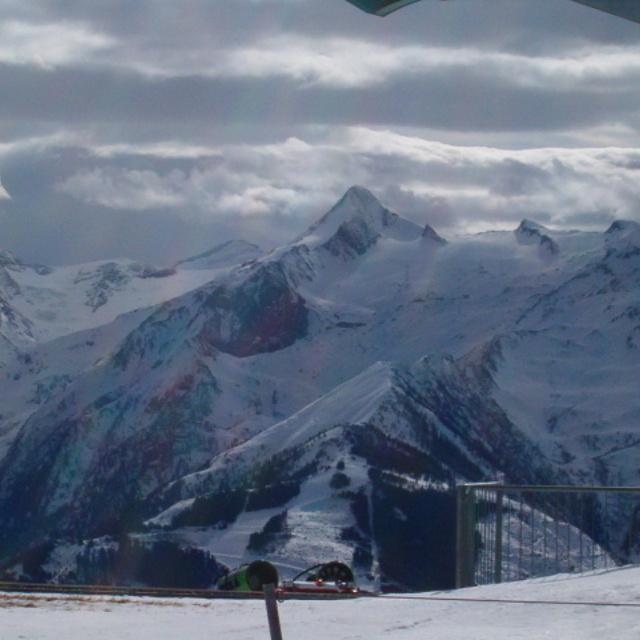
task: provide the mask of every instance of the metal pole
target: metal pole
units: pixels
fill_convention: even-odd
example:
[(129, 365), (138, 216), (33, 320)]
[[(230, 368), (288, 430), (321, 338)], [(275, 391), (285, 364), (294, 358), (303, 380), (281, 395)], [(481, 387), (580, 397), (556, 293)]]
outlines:
[(460, 485), (457, 489), (457, 516), (456, 539), (456, 589), (474, 585), (475, 561), (475, 514), (474, 510), (475, 504), (473, 489), (468, 486)]
[(497, 489), (496, 492), (496, 524), (495, 547), (495, 570), (494, 577), (496, 583), (502, 583), (502, 564), (503, 542), (503, 499), (504, 495), (501, 490)]
[(275, 588), (275, 584), (265, 584), (263, 588), (265, 595), (265, 601), (268, 619), (271, 640), (283, 640), (279, 617)]
[(465, 522), (466, 516), (465, 512), (466, 494), (467, 488), (463, 485), (459, 485), (456, 489), (457, 498), (456, 505), (456, 588), (461, 588), (465, 586), (464, 581), (464, 568), (466, 560), (466, 556), (465, 539), (466, 535), (465, 528)]

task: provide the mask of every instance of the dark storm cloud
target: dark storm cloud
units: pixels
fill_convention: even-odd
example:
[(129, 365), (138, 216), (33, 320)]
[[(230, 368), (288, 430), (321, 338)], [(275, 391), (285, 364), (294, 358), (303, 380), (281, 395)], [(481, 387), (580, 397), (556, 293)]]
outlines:
[(399, 73), (384, 83), (350, 87), (301, 82), (286, 77), (226, 78), (187, 77), (152, 79), (136, 74), (71, 69), (49, 70), (1, 65), (0, 82), (5, 92), (0, 103), (0, 116), (9, 120), (92, 126), (117, 122), (125, 126), (158, 123), (165, 128), (175, 123), (179, 129), (186, 121), (199, 128), (208, 123), (219, 126), (252, 125), (256, 127), (308, 125), (396, 125), (469, 131), (497, 131), (574, 129), (608, 120), (615, 114), (621, 116), (636, 109), (640, 72), (634, 72), (637, 83), (628, 78), (623, 86), (616, 86), (609, 78), (595, 79), (591, 84), (578, 86), (568, 90), (550, 81), (541, 86), (517, 85), (499, 69), (493, 74), (485, 69), (437, 68), (419, 74)]
[[(341, 0), (319, 1), (207, 2), (198, 0), (176, 3), (149, 0), (141, 3), (101, 2), (29, 3), (39, 20), (57, 20), (63, 36), (64, 29), (87, 30), (84, 40), (77, 36), (79, 49), (86, 47), (89, 55), (64, 58), (65, 64), (34, 64), (52, 54), (32, 52), (33, 64), (6, 63), (0, 67), (0, 83), (5, 89), (0, 115), (12, 120), (27, 119), (70, 124), (153, 121), (172, 124), (212, 122), (225, 127), (242, 121), (256, 127), (304, 124), (382, 124), (444, 129), (509, 131), (577, 127), (625, 117), (638, 101), (640, 67), (635, 49), (624, 58), (617, 49), (590, 61), (588, 35), (595, 30), (603, 41), (612, 28), (610, 17), (570, 2), (530, 2), (511, 0), (438, 3), (426, 1), (386, 20), (371, 19)], [(621, 34), (635, 34), (635, 46), (640, 40), (639, 30), (614, 20)], [(535, 46), (538, 57), (528, 52)], [(581, 17), (579, 33), (575, 18)]]

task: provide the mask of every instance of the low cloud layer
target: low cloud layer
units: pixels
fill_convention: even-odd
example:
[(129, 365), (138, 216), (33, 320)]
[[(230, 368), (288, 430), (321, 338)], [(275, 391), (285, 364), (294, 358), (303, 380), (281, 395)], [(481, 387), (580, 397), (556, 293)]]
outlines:
[(165, 264), (238, 236), (266, 247), (290, 240), (329, 208), (352, 183), (368, 187), (391, 209), (437, 228), (442, 234), (515, 227), (524, 216), (552, 226), (602, 229), (615, 218), (639, 219), (637, 175), (640, 164), (640, 27), (565, 0), (455, 0), (445, 3), (425, 0), (382, 20), (366, 15), (342, 0), (142, 0), (133, 7), (129, 1), (22, 0), (4, 2), (0, 36), (0, 181), (0, 247), (14, 251), (27, 260), (60, 264), (122, 255)]

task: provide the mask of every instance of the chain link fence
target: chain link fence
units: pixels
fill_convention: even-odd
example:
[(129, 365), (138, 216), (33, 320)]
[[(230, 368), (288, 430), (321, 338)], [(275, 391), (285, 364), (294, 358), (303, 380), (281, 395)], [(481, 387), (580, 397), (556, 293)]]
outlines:
[(570, 572), (584, 572), (633, 562), (640, 554), (640, 487), (519, 486), (496, 483), (460, 485), (457, 492), (456, 587), (503, 582)]

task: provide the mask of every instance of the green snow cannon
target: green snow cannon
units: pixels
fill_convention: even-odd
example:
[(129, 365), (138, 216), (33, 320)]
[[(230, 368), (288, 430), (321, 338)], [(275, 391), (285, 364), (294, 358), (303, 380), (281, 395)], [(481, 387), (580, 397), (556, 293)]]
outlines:
[(231, 571), (220, 579), (217, 584), (217, 589), (228, 591), (262, 591), (265, 584), (272, 584), (277, 587), (279, 580), (279, 576), (276, 567), (270, 563), (264, 560), (258, 560), (249, 564), (245, 564)]

